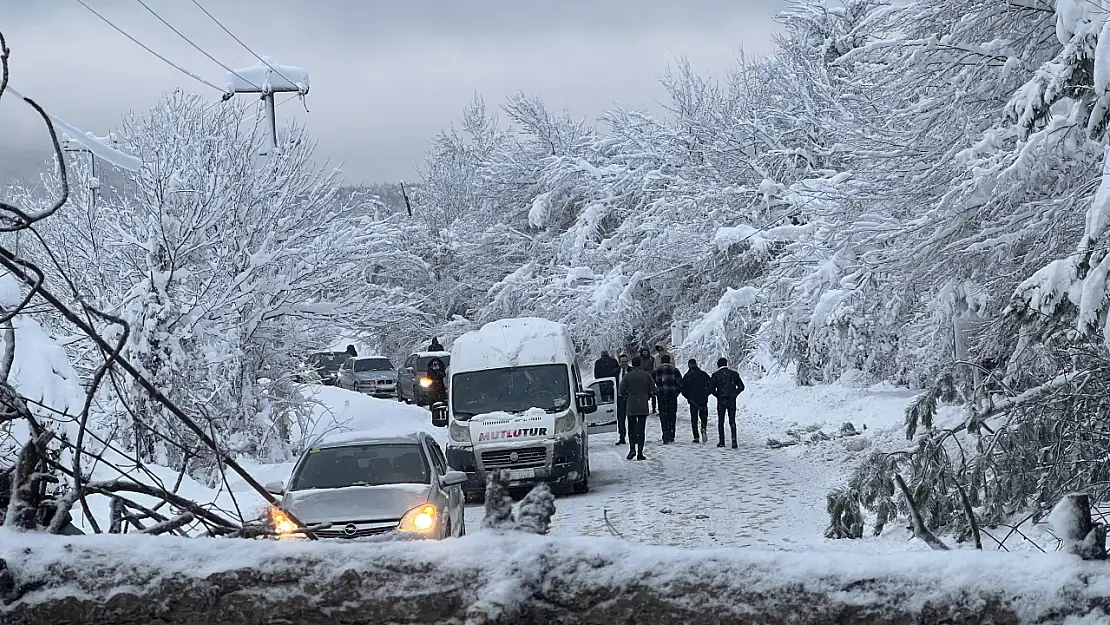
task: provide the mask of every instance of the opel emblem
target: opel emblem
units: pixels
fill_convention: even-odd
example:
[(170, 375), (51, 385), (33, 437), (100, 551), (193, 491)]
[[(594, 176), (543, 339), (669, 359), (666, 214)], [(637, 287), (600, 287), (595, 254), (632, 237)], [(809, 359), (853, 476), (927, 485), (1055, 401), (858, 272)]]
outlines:
[(356, 526), (353, 524), (347, 524), (344, 528), (344, 533), (349, 536), (355, 535), (357, 530)]
[(515, 462), (519, 460), (519, 454), (516, 452), (510, 452), (509, 457), (510, 461)]

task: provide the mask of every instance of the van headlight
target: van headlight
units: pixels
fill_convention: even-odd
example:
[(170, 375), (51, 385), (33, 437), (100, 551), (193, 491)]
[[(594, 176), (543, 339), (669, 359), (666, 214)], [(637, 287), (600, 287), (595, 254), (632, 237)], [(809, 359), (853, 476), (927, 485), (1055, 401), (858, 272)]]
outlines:
[(433, 530), (437, 524), (437, 511), (435, 506), (430, 504), (425, 504), (412, 509), (404, 514), (397, 529), (402, 532), (409, 532), (424, 533)]
[(461, 423), (457, 421), (452, 421), (449, 425), (449, 437), (452, 441), (460, 443), (471, 443), (471, 438), (470, 429), (465, 423)]
[(569, 411), (562, 415), (555, 418), (555, 434), (557, 435), (567, 433), (573, 431), (576, 426), (576, 415), (573, 411)]

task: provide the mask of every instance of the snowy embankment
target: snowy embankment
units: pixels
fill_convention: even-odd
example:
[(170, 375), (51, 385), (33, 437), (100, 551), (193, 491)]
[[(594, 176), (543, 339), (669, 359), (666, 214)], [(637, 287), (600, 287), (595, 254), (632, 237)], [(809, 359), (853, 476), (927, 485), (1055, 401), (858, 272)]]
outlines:
[(777, 553), (733, 549), (693, 550), (644, 546), (614, 539), (590, 538), (568, 541), (513, 532), (492, 533), (438, 542), (349, 543), (125, 536), (71, 538), (0, 532), (0, 553), (12, 574), (1, 588), (0, 621), (14, 625), (37, 623), (257, 623), (294, 622), (303, 625), (339, 622), (476, 623), (613, 622), (852, 624), (935, 623), (1061, 623), (1065, 614), (1089, 618), (1069, 622), (1104, 622), (1098, 608), (1110, 605), (1110, 567), (1082, 562), (1074, 556), (951, 552), (875, 556)]
[[(304, 432), (297, 433), (297, 438), (308, 444), (321, 435), (355, 430), (377, 432), (385, 436), (422, 430), (431, 430), (428, 412), (420, 408), (332, 387), (310, 385), (303, 387), (306, 398), (312, 402), (312, 413)], [(136, 466), (134, 461), (107, 450), (99, 462), (88, 461), (93, 468), (93, 481), (127, 480), (170, 490), (187, 499), (221, 511), (236, 519), (240, 513), (246, 519), (256, 518), (263, 513), (267, 502), (235, 473), (228, 472), (226, 480), (213, 488), (171, 469), (152, 464)], [(260, 464), (250, 460), (239, 459), (242, 466), (260, 483), (287, 480), (294, 463)], [(87, 498), (93, 514), (102, 528), (110, 524), (110, 505), (108, 497), (93, 495)], [(74, 524), (89, 533), (92, 529), (82, 515), (75, 514)], [(157, 500), (135, 494), (131, 498), (141, 505), (157, 505)]]

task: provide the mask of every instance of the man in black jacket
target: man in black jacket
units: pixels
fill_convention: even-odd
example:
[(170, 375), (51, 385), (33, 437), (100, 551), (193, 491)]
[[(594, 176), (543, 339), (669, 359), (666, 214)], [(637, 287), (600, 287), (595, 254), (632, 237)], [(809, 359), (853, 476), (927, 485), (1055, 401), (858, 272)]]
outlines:
[(738, 448), (736, 422), (736, 399), (745, 388), (740, 376), (736, 371), (729, 369), (727, 359), (722, 357), (717, 360), (718, 370), (711, 376), (710, 391), (717, 399), (718, 424), (719, 442), (717, 447), (725, 447), (724, 420), (727, 411), (731, 432), (733, 449)]
[(612, 357), (607, 350), (603, 350), (599, 358), (595, 361), (594, 370), (594, 379), (599, 380), (604, 378), (615, 377), (618, 375), (619, 367), (617, 360)]
[[(624, 445), (626, 440), (626, 435), (628, 431), (627, 424), (627, 402), (626, 398), (618, 393), (616, 398), (617, 408), (617, 418), (619, 438), (617, 446)], [(618, 364), (618, 369), (615, 376), (618, 390), (625, 375), (633, 369), (630, 366), (628, 355), (623, 353), (619, 355)]]
[(662, 434), (662, 440), (664, 444), (674, 443), (676, 434), (677, 406), (678, 398), (681, 393), (682, 374), (672, 365), (670, 355), (664, 354), (661, 358), (661, 365), (653, 371), (652, 375), (655, 385), (655, 393), (658, 403), (658, 410)]
[(688, 363), (688, 370), (682, 379), (682, 394), (689, 404), (694, 443), (703, 443), (707, 442), (708, 399), (710, 392), (711, 377), (704, 371), (699, 368), (695, 359), (690, 359)]
[(625, 398), (627, 409), (630, 450), (627, 459), (644, 460), (645, 430), (650, 398), (654, 396), (655, 387), (651, 374), (643, 370), (641, 361), (637, 357), (632, 359), (632, 368), (623, 376), (618, 389), (618, 395)]

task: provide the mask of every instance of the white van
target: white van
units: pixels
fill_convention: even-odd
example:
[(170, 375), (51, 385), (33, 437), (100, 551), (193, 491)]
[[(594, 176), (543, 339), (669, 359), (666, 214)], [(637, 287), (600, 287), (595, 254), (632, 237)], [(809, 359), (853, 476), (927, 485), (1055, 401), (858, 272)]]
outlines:
[[(611, 406), (597, 404), (594, 391), (584, 388), (567, 326), (541, 318), (515, 318), (491, 322), (458, 338), (451, 347), (448, 403), (432, 406), (433, 425), (450, 429), (446, 451), (449, 467), (469, 475), (465, 489), (469, 500), (479, 500), (484, 494), (486, 476), (490, 470), (508, 469), (513, 487), (548, 482), (558, 491), (588, 492), (590, 475), (588, 433), (611, 431), (609, 420), (615, 411), (615, 396)], [(596, 423), (591, 415), (600, 414)]]

